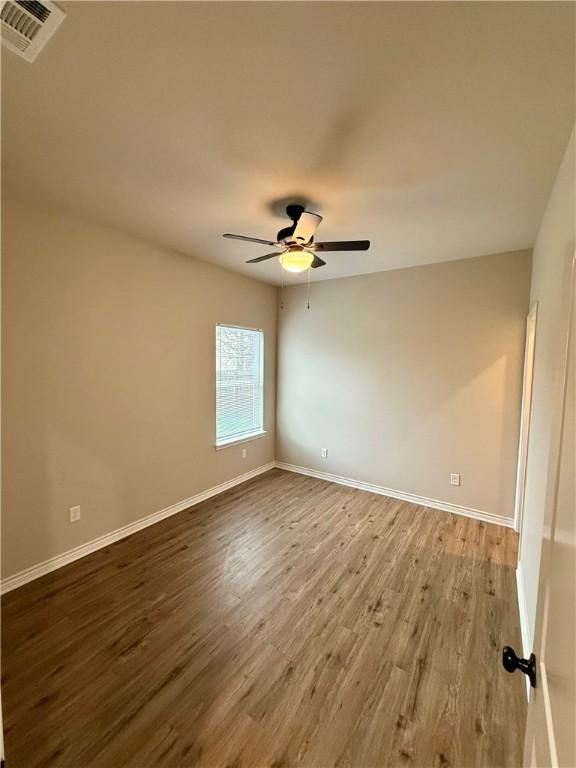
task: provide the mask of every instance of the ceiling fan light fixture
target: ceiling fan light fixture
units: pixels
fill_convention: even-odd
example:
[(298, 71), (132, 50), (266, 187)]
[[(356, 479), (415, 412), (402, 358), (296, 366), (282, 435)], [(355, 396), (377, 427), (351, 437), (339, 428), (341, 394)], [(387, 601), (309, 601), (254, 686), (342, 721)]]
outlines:
[(302, 272), (310, 268), (315, 256), (312, 252), (304, 249), (290, 249), (280, 255), (279, 258), (280, 263), (284, 269), (290, 272), (297, 273)]

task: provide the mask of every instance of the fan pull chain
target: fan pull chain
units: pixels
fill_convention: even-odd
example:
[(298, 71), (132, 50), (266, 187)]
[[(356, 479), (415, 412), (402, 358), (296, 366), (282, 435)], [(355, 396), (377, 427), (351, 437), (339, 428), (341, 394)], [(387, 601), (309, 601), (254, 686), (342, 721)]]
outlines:
[(310, 267), (307, 271), (307, 308), (308, 311), (310, 308), (310, 286), (311, 274), (311, 270)]
[(281, 282), (280, 303), (280, 311), (284, 310), (284, 268), (281, 264)]

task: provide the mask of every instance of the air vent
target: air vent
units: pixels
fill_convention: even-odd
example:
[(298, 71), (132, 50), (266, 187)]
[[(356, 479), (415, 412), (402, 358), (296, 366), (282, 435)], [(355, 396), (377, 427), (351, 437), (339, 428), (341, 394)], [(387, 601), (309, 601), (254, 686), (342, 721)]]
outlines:
[(65, 18), (65, 13), (57, 6), (48, 0), (3, 0), (0, 13), (2, 37), (2, 43), (12, 51), (29, 62), (33, 62), (39, 53)]

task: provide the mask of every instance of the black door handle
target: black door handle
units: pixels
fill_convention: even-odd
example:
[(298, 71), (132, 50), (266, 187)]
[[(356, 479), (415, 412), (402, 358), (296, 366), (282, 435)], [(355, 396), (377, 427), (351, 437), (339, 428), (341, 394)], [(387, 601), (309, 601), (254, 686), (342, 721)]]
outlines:
[(502, 656), (502, 662), (505, 669), (511, 673), (518, 669), (528, 676), (531, 687), (536, 688), (536, 656), (532, 653), (528, 660), (517, 656), (513, 648), (509, 646), (504, 646)]

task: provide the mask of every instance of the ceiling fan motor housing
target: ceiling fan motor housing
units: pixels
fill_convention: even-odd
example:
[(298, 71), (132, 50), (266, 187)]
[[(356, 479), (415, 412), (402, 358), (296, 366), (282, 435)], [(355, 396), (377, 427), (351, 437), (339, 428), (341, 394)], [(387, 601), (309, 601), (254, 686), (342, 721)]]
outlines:
[(296, 227), (296, 221), (292, 226), (284, 228), (279, 231), (277, 235), (277, 241), (283, 245), (302, 244), (300, 241), (293, 237), (294, 232)]
[(286, 212), (289, 218), (295, 223), (298, 221), (301, 215), (305, 209), (303, 205), (297, 204), (291, 204), (286, 207)]
[(303, 237), (293, 237), (295, 231), (299, 220), (305, 210), (304, 206), (297, 204), (289, 204), (286, 209), (286, 213), (293, 222), (291, 226), (282, 229), (278, 232), (277, 239), (278, 242), (286, 246), (295, 245), (305, 245), (310, 243), (314, 240), (312, 236), (307, 240)]

